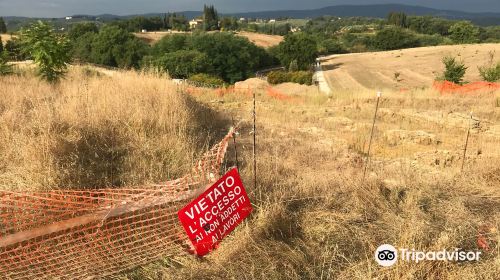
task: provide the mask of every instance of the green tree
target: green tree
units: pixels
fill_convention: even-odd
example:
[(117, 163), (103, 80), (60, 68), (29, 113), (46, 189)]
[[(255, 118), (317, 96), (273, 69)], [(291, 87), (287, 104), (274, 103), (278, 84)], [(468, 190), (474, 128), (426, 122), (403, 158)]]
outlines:
[(219, 18), (218, 13), (214, 6), (209, 6), (205, 5), (204, 7), (203, 16), (203, 20), (204, 30), (207, 31), (218, 30), (219, 28)]
[(407, 28), (408, 26), (408, 19), (406, 14), (402, 12), (391, 12), (388, 16), (388, 23), (399, 27)]
[(71, 26), (69, 32), (68, 31), (68, 36), (70, 40), (76, 40), (80, 37), (88, 33), (98, 33), (99, 30), (97, 25), (95, 23), (91, 22), (85, 22), (83, 23), (78, 23)]
[(420, 45), (418, 39), (413, 32), (403, 29), (399, 27), (389, 27), (377, 32), (375, 36), (371, 39), (371, 44), (375, 49), (382, 50), (391, 50), (407, 48), (416, 47)]
[(200, 73), (207, 72), (208, 66), (209, 68), (208, 58), (205, 54), (195, 50), (178, 50), (178, 51), (167, 53), (162, 56), (155, 61), (154, 62), (154, 66), (159, 69), (169, 73), (172, 78), (178, 78), (185, 79), (195, 74)]
[(332, 54), (337, 54), (344, 53), (345, 51), (342, 45), (338, 40), (334, 39), (325, 39), (327, 40), (322, 40), (320, 44), (319, 45), (319, 53), (323, 55)]
[(228, 31), (232, 31), (237, 30), (239, 29), (239, 25), (237, 19), (234, 17), (225, 17), (221, 19), (221, 23), (220, 24), (221, 30)]
[(0, 52), (1, 54), (4, 50), (4, 48), (1, 36), (0, 37)]
[(267, 52), (262, 48), (258, 47), (245, 38), (239, 37), (229, 33), (216, 33), (214, 34), (199, 34), (189, 37), (188, 48), (193, 49), (206, 54), (211, 66), (209, 74), (220, 77), (225, 81), (231, 83), (246, 79), (254, 75), (255, 71), (264, 67), (267, 67), (272, 60)]
[(129, 68), (138, 68), (143, 56), (149, 52), (148, 45), (143, 42), (128, 32), (128, 31), (117, 26), (104, 26), (93, 40), (91, 46), (91, 62), (114, 67)]
[(72, 42), (72, 57), (77, 60), (84, 62), (93, 62), (92, 57), (92, 48), (93, 42), (97, 36), (97, 33), (88, 32), (80, 36), (73, 41)]
[(0, 33), (7, 33), (7, 27), (3, 18), (1, 16), (0, 18)]
[(38, 67), (38, 73), (42, 79), (52, 83), (59, 81), (64, 75), (67, 69), (67, 64), (70, 60), (69, 51), (69, 42), (63, 35), (57, 34), (54, 32), (51, 26), (39, 20), (38, 22), (31, 24), (28, 28), (22, 29), (21, 34), (23, 51), (31, 56)]
[(188, 38), (189, 37), (184, 34), (175, 34), (173, 35), (164, 37), (154, 45), (152, 51), (153, 55), (160, 56), (164, 54), (165, 53), (172, 52), (184, 49), (188, 47), (188, 41), (187, 43)]
[(315, 61), (318, 55), (318, 48), (316, 40), (310, 35), (303, 33), (296, 34), (290, 34), (286, 36), (284, 41), (280, 43), (276, 54), (282, 65), (286, 67), (289, 67), (292, 61), (297, 60), (297, 65), (299, 70), (308, 70)]
[(477, 27), (471, 23), (466, 21), (462, 21), (454, 24), (449, 28), (450, 37), (454, 42), (462, 44), (469, 43), (474, 43), (478, 42), (480, 32), (478, 27)]
[(446, 56), (448, 57), (444, 57), (442, 61), (445, 66), (445, 71), (444, 71), (442, 79), (457, 84), (463, 84), (463, 78), (467, 69), (467, 68), (462, 62), (458, 62), (455, 57)]

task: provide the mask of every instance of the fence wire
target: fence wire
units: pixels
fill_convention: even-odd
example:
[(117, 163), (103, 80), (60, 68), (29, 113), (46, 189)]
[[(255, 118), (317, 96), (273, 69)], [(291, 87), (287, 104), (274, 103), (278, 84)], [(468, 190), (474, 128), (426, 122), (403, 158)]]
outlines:
[(206, 186), (218, 179), (228, 144), (234, 133), (233, 128), (224, 139), (203, 155), (189, 174), (179, 179), (156, 185), (127, 188), (77, 191), (69, 190), (58, 190), (42, 192), (22, 192), (0, 191), (0, 279), (90, 279), (112, 275), (150, 262), (163, 257), (188, 254), (189, 241), (177, 219), (177, 211)]

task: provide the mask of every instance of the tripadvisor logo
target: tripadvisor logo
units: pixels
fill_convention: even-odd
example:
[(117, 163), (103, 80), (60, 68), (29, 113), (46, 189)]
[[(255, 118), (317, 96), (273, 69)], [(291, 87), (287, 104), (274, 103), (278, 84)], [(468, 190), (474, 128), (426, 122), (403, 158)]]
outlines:
[(394, 265), (397, 262), (398, 258), (403, 261), (409, 262), (432, 261), (449, 261), (453, 262), (464, 261), (479, 261), (481, 252), (468, 251), (461, 251), (460, 247), (452, 251), (445, 250), (435, 251), (431, 251), (425, 252), (400, 248), (397, 250), (394, 246), (387, 244), (379, 246), (375, 252), (375, 259), (378, 264), (382, 266), (387, 267)]
[(388, 267), (393, 265), (397, 262), (398, 254), (397, 256), (397, 251), (394, 246), (387, 244), (385, 244), (378, 247), (375, 253), (375, 259), (378, 264), (382, 266)]

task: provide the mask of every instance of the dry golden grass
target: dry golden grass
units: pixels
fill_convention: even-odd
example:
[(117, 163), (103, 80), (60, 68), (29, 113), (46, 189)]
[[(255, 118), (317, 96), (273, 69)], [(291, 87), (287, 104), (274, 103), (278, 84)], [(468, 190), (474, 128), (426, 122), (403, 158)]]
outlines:
[(178, 92), (174, 84), (165, 79), (129, 72), (109, 77), (86, 68), (76, 68), (60, 85), (52, 86), (40, 81), (30, 73), (19, 76), (0, 77), (0, 187), (4, 189), (39, 189), (63, 187), (96, 187), (134, 185), (160, 181), (180, 175), (189, 168), (195, 155), (214, 138), (215, 125), (208, 120), (215, 115)]
[[(477, 67), (487, 64), (489, 60), (489, 52), (496, 52), (495, 60), (500, 60), (500, 44), (475, 44), (471, 45), (459, 45), (417, 48), (382, 52), (372, 52), (329, 56), (324, 63), (325, 76), (333, 90), (344, 90), (387, 89), (391, 90), (412, 89), (432, 86), (434, 79), (441, 74), (444, 68), (442, 61), (443, 56), (456, 56), (459, 61), (463, 61), (469, 68), (465, 76), (465, 81), (481, 81)], [(395, 73), (400, 73), (396, 79)]]
[[(108, 77), (75, 70), (59, 87), (51, 87), (30, 76), (0, 78), (0, 151), (1, 185), (8, 188), (74, 186), (110, 184), (109, 174), (112, 162), (119, 166), (118, 185), (144, 183), (179, 174), (189, 165), (194, 152), (202, 150), (207, 131), (218, 137), (218, 127), (230, 127), (224, 120), (234, 117), (243, 121), (238, 140), (241, 172), (255, 209), (251, 217), (223, 242), (217, 250), (202, 260), (194, 257), (170, 258), (115, 277), (121, 279), (495, 279), (500, 271), (500, 212), (500, 153), (500, 105), (498, 92), (475, 96), (441, 96), (434, 91), (386, 92), (383, 97), (374, 140), (373, 155), (366, 181), (362, 183), (363, 161), (375, 102), (374, 93), (347, 91), (330, 98), (319, 94), (303, 95), (302, 103), (275, 100), (258, 90), (258, 182), (256, 190), (251, 185), (251, 100), (248, 96), (232, 94), (220, 97), (209, 91), (194, 96), (199, 105), (177, 92), (175, 87), (164, 78), (125, 72)], [(485, 228), (490, 250), (484, 251), (480, 263), (447, 263), (443, 262), (399, 263), (390, 268), (380, 268), (373, 259), (374, 250), (383, 243), (424, 250), (454, 249), (479, 250), (477, 243), (478, 232)], [(461, 155), (468, 122), (460, 117), (471, 110), (481, 123), (473, 129), (464, 174), (460, 173)], [(390, 130), (421, 131), (435, 135), (439, 142), (416, 142), (409, 138), (395, 141), (384, 136)], [(221, 112), (223, 119), (217, 119), (212, 111)], [(234, 160), (230, 147), (228, 157), (229, 163)]]
[[(262, 34), (250, 32), (239, 32), (235, 34), (238, 36), (245, 37), (256, 45), (261, 47), (268, 48), (277, 45), (284, 40), (284, 36)], [(134, 33), (135, 36), (139, 38), (152, 45), (160, 40), (164, 37), (174, 34), (190, 34), (190, 32), (185, 32), (173, 31), (169, 32), (163, 31), (157, 31), (159, 32), (154, 32)]]
[(0, 34), (1, 40), (2, 38), (2, 43), (5, 45), (7, 41), (9, 41), (13, 39), (11, 38), (15, 38), (18, 36), (13, 35), (15, 36), (13, 36), (9, 34)]
[(284, 37), (279, 35), (273, 35), (263, 34), (251, 32), (238, 32), (237, 35), (240, 36), (248, 38), (248, 39), (256, 45), (262, 47), (267, 48), (275, 46), (282, 42), (284, 39)]

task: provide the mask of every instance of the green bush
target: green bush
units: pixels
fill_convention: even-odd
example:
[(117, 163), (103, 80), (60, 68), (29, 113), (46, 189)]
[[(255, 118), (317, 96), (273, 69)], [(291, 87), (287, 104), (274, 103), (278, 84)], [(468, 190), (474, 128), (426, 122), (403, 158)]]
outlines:
[(313, 73), (309, 71), (297, 71), (293, 72), (277, 71), (273, 71), (269, 73), (267, 77), (270, 84), (279, 84), (289, 82), (301, 84), (311, 85), (312, 81)]
[(28, 55), (23, 53), (22, 50), (20, 40), (16, 38), (12, 38), (12, 39), (6, 42), (4, 50), (7, 52), (9, 60), (19, 61), (28, 59)]
[(195, 82), (200, 83), (217, 86), (224, 86), (225, 84), (225, 82), (221, 79), (217, 77), (210, 75), (202, 73), (197, 74), (193, 75), (187, 80)]
[(312, 83), (312, 81), (313, 73), (309, 71), (297, 71), (295, 72), (290, 72), (291, 79), (290, 80), (291, 82), (301, 84), (311, 85)]
[(444, 57), (442, 61), (445, 66), (445, 70), (441, 79), (458, 84), (463, 84), (463, 78), (467, 69), (467, 67), (461, 62), (456, 61), (456, 58), (448, 56)]
[(479, 71), (481, 76), (484, 81), (492, 82), (496, 82), (500, 80), (500, 62), (499, 62), (494, 66), (486, 67), (488, 66), (479, 67)]
[(483, 80), (489, 82), (496, 82), (500, 80), (500, 61), (495, 64), (494, 63), (494, 52), (490, 52), (489, 54), (490, 58), (489, 63), (486, 65), (478, 67), (478, 69)]
[(12, 66), (7, 63), (8, 61), (8, 55), (6, 51), (2, 51), (1, 53), (0, 51), (0, 76), (8, 75), (13, 73), (12, 68)]
[(165, 54), (157, 59), (153, 63), (155, 68), (161, 71), (167, 72), (173, 78), (185, 79), (195, 74), (200, 73), (207, 72), (209, 68), (208, 58), (205, 54), (198, 51), (192, 50), (181, 50)]
[(290, 81), (288, 75), (288, 73), (283, 71), (271, 71), (267, 76), (268, 82), (271, 84), (279, 84), (283, 83), (288, 82)]
[(419, 43), (420, 46), (435, 46), (442, 45), (444, 42), (444, 37), (438, 34), (431, 35), (423, 34), (419, 34), (417, 37), (417, 39)]

